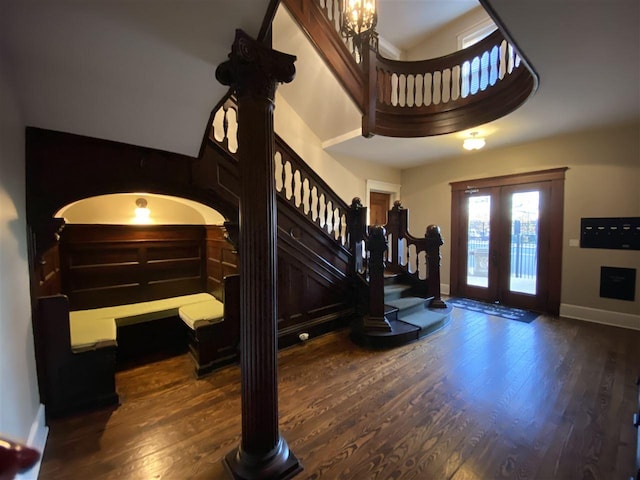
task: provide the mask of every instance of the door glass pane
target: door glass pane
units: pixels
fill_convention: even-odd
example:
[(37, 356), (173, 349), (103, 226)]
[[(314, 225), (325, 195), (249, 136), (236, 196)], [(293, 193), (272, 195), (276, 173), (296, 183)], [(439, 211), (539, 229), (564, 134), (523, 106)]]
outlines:
[(510, 291), (536, 295), (537, 262), (538, 258), (538, 241), (539, 191), (528, 192), (514, 193), (512, 197), (511, 210), (511, 237), (510, 260), (510, 276), (509, 287)]
[(487, 288), (488, 286), (488, 280), (489, 258), (488, 253), (489, 237), (490, 203), (491, 199), (489, 195), (477, 195), (468, 198), (468, 214), (467, 237), (468, 241), (467, 246), (467, 284)]

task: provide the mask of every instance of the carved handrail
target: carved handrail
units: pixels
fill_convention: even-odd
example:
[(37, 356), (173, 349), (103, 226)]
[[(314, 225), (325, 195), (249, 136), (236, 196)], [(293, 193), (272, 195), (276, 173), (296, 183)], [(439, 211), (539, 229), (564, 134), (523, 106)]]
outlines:
[[(335, 192), (281, 137), (275, 135), (274, 161), (275, 165), (275, 186), (277, 194), (320, 228), (342, 246), (346, 248), (348, 244), (347, 219), (349, 207)], [(235, 97), (231, 96), (214, 115), (214, 119), (209, 132), (209, 139), (234, 158), (237, 158), (238, 148), (237, 134), (238, 128), (238, 115)]]
[(402, 207), (400, 202), (396, 201), (393, 207), (388, 213), (388, 220), (385, 226), (388, 247), (386, 259), (386, 270), (396, 273), (401, 273), (413, 286), (415, 294), (433, 297), (430, 303), (430, 307), (441, 308), (445, 306), (441, 299), (440, 280), (440, 253), (439, 248), (443, 244), (439, 227), (432, 225), (428, 226), (424, 238), (415, 237), (408, 232), (408, 210)]
[(500, 29), (474, 46), (449, 55), (429, 60), (413, 62), (395, 61), (365, 51), (361, 57), (353, 45), (340, 35), (340, 0), (283, 0), (284, 4), (302, 28), (334, 74), (363, 113), (363, 135), (369, 136), (373, 134), (396, 137), (416, 137), (446, 134), (463, 130), (501, 118), (522, 105), (537, 90), (538, 78), (534, 71), (516, 50), (513, 41), (507, 37), (499, 19), (483, 1), (483, 5)]
[(347, 216), (349, 207), (318, 174), (276, 134), (275, 156), (276, 170), (276, 191), (308, 218), (321, 228), (343, 246), (347, 247)]
[(281, 0), (284, 5), (301, 27), (318, 52), (325, 60), (327, 65), (352, 99), (362, 112), (365, 112), (368, 101), (364, 96), (367, 80), (360, 66), (361, 62), (351, 40), (347, 40), (339, 34), (341, 13), (340, 4), (342, 0)]
[(374, 74), (369, 77), (370, 89), (376, 97), (375, 120), (372, 133), (400, 137), (413, 137), (451, 133), (500, 118), (519, 106), (534, 92), (537, 83), (515, 50), (500, 30), (496, 31), (475, 45), (439, 58), (411, 62), (391, 60), (378, 55), (374, 59)]

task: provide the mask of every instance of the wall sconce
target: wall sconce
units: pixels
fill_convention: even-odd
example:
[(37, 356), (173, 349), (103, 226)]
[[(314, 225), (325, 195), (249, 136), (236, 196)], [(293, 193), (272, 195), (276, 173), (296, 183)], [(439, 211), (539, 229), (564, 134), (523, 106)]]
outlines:
[(138, 198), (135, 203), (136, 205), (134, 223), (141, 224), (146, 224), (150, 223), (150, 210), (147, 206), (147, 200), (144, 198)]
[(463, 143), (463, 148), (467, 150), (478, 150), (484, 147), (486, 143), (484, 138), (478, 136), (477, 138), (478, 132), (471, 132), (470, 134), (471, 138), (466, 138)]

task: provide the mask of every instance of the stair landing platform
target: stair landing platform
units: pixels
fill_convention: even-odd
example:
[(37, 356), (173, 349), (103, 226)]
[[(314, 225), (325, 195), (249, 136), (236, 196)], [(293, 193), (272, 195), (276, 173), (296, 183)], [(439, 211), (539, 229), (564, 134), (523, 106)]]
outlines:
[(389, 306), (385, 317), (389, 320), (391, 332), (381, 331), (365, 331), (361, 321), (353, 322), (350, 338), (355, 344), (367, 348), (375, 349), (394, 348), (420, 339), (440, 329), (448, 323), (453, 307), (448, 306), (444, 308), (424, 308), (404, 316), (400, 319), (394, 319), (397, 309)]

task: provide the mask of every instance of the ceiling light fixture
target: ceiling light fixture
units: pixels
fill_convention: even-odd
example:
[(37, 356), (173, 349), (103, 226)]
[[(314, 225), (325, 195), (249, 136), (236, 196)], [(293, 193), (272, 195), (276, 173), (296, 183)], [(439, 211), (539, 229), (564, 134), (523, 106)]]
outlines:
[(150, 209), (147, 207), (148, 203), (145, 198), (138, 198), (135, 203), (136, 205), (134, 223), (143, 224), (150, 223)]
[(463, 148), (467, 150), (478, 150), (484, 147), (486, 143), (484, 138), (478, 136), (477, 138), (478, 132), (471, 132), (470, 134), (471, 138), (465, 138), (463, 144)]
[(343, 0), (343, 6), (341, 24), (341, 34), (346, 38), (353, 38), (354, 45), (359, 49), (365, 44), (366, 37), (372, 37), (372, 40), (378, 38), (375, 29), (377, 22), (376, 0)]

